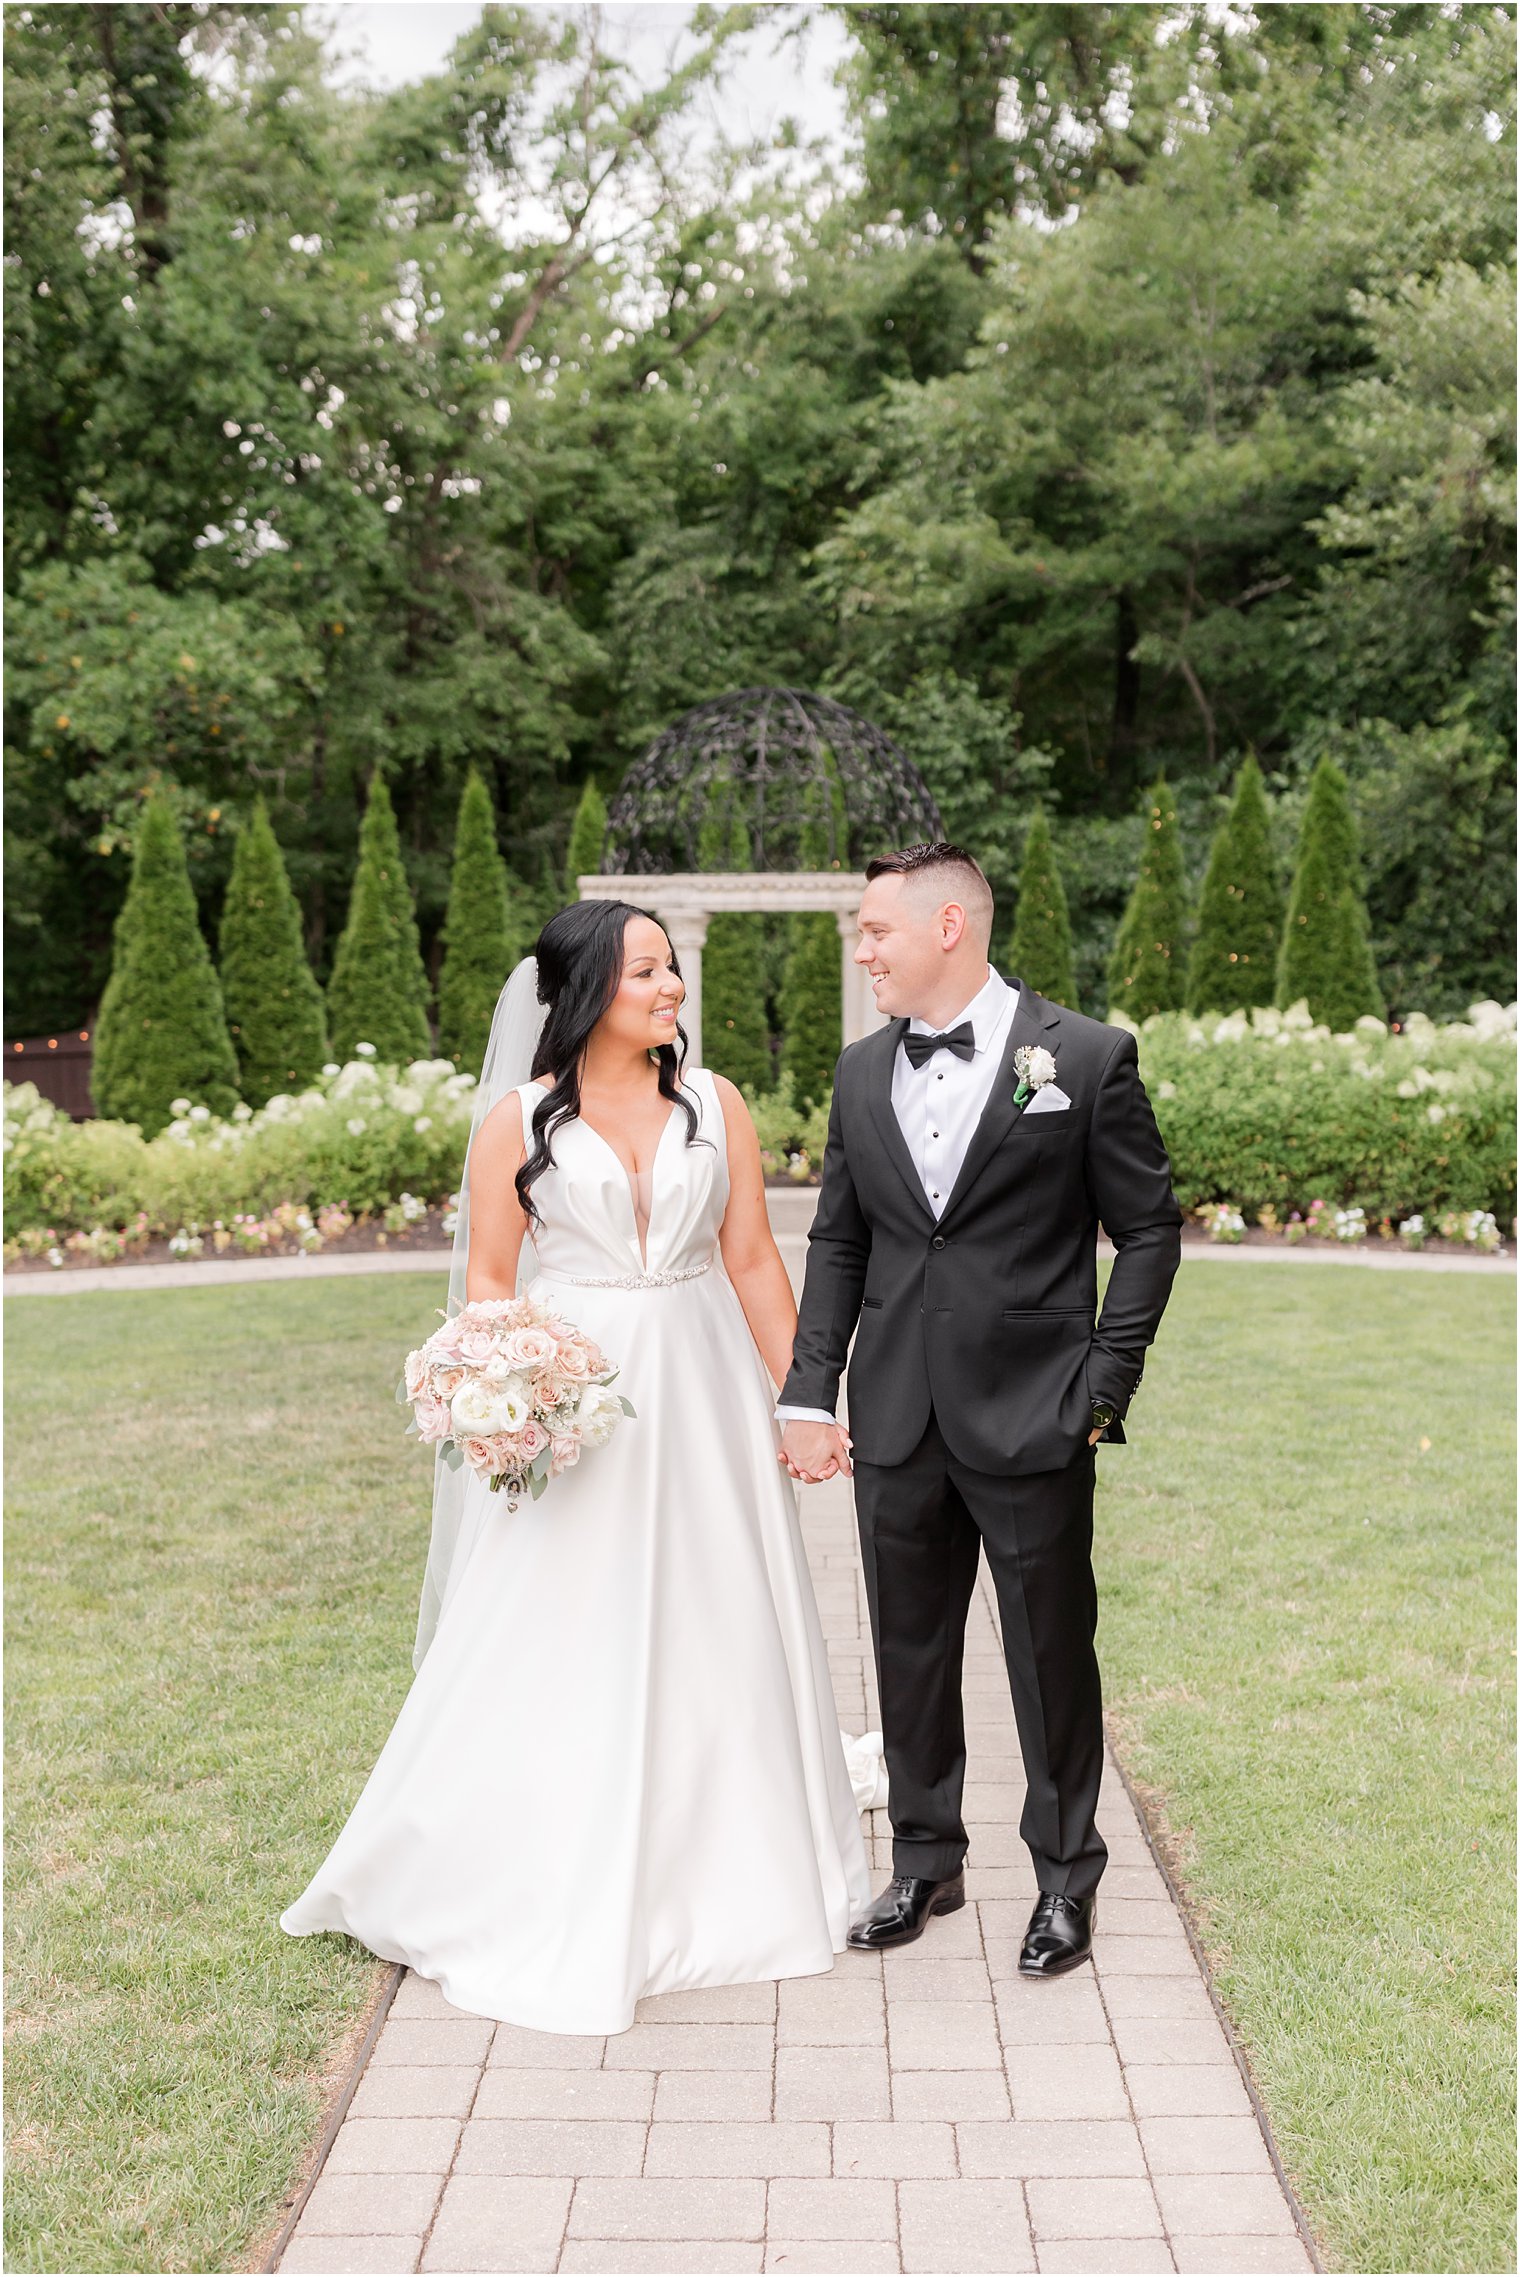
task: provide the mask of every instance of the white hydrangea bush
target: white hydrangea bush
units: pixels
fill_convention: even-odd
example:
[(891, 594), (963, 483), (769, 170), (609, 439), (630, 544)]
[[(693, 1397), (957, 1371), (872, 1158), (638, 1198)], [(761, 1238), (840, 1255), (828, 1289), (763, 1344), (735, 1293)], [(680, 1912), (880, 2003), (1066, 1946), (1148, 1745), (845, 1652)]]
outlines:
[[(468, 1135), (476, 1081), (447, 1059), (421, 1059), (400, 1068), (379, 1062), (372, 1046), (360, 1044), (352, 1061), (326, 1064), (316, 1081), (298, 1092), (276, 1094), (257, 1110), (240, 1103), (226, 1118), (185, 1097), (171, 1102), (172, 1119), (151, 1142), (135, 1126), (97, 1119), (75, 1122), (38, 1095), (34, 1085), (4, 1086), (7, 1240), (45, 1228), (60, 1240), (70, 1229), (106, 1245), (128, 1227), (139, 1244), (149, 1234), (250, 1252), (284, 1238), (315, 1248), (359, 1218), (399, 1208), (396, 1229), (418, 1222), (432, 1204), (451, 1201)], [(305, 1214), (305, 1224), (282, 1222), (285, 1208)]]

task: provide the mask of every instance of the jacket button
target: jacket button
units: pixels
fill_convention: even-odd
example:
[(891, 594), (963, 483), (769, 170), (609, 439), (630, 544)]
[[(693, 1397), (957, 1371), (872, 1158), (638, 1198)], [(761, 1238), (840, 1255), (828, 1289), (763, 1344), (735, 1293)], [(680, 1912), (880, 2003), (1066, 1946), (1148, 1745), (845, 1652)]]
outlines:
[(937, 1250), (942, 1250), (946, 1245), (945, 1237), (936, 1234), (931, 1241), (931, 1247)]

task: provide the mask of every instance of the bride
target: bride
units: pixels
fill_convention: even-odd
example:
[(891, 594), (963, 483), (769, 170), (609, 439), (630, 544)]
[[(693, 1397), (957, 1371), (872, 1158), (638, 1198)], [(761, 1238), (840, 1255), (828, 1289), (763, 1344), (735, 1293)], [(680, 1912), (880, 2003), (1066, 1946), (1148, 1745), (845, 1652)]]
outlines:
[(738, 1090), (709, 1069), (683, 1069), (680, 968), (660, 925), (626, 902), (588, 902), (558, 912), (501, 993), (482, 1072), (459, 1204), (450, 1304), (534, 1290), (607, 1352), (636, 1416), (515, 1513), (470, 1470), (436, 1463), (433, 1526), (411, 1690), (350, 1817), (307, 1889), (280, 1918), (291, 1935), (340, 1930), (435, 1982), (455, 2007), (546, 2031), (603, 2035), (627, 2029), (646, 1994), (828, 1972), (869, 1892), (865, 1852), (790, 1480), (778, 1469), (772, 1388), (785, 1380), (796, 1318), (790, 1285), (768, 1225), (757, 1135)]

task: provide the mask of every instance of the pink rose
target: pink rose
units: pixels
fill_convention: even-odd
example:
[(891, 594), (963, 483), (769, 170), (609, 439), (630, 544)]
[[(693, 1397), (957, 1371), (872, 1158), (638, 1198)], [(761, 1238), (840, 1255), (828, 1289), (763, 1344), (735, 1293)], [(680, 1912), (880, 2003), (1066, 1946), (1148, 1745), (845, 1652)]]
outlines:
[(550, 1442), (550, 1434), (536, 1418), (530, 1417), (520, 1435), (524, 1455), (530, 1463)]
[(556, 1476), (577, 1464), (580, 1454), (579, 1440), (573, 1435), (567, 1435), (551, 1434), (552, 1457), (551, 1462), (551, 1473)]
[(404, 1385), (408, 1398), (414, 1400), (427, 1384), (429, 1373), (429, 1359), (425, 1350), (420, 1349), (409, 1353), (405, 1360)]
[(503, 1349), (512, 1369), (533, 1373), (555, 1363), (559, 1349), (558, 1339), (544, 1327), (527, 1326), (513, 1331), (506, 1340)]
[(460, 1359), (467, 1365), (477, 1366), (489, 1359), (496, 1348), (495, 1337), (487, 1329), (469, 1328), (458, 1339), (457, 1347)]
[(593, 1348), (573, 1333), (559, 1338), (555, 1364), (559, 1373), (575, 1382), (584, 1382), (592, 1372), (591, 1357)]
[(428, 1392), (424, 1392), (415, 1400), (414, 1411), (420, 1435), (425, 1442), (436, 1442), (450, 1435), (452, 1424), (451, 1410), (447, 1400), (439, 1398)]
[(462, 1440), (461, 1450), (466, 1460), (474, 1469), (483, 1472), (501, 1467), (493, 1459), (493, 1446), (491, 1442), (472, 1437)]

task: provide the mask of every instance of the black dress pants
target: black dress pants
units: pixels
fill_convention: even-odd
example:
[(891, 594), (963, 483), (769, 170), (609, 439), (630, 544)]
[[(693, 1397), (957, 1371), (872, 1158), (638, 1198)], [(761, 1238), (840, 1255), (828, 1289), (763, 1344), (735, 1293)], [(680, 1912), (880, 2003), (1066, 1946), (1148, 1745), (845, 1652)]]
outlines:
[(1012, 1698), (1027, 1782), (1020, 1832), (1032, 1855), (1039, 1888), (1082, 1899), (1095, 1891), (1108, 1855), (1094, 1821), (1103, 1756), (1100, 1677), (1094, 1646), (1098, 1602), (1091, 1561), (1096, 1448), (1087, 1446), (1063, 1469), (1003, 1478), (971, 1470), (949, 1453), (933, 1414), (922, 1439), (905, 1463), (887, 1467), (855, 1462), (855, 1496), (878, 1677), (896, 1873), (941, 1880), (959, 1870), (968, 1848), (961, 1804), (966, 1763), (962, 1687), (964, 1631), (981, 1548), (985, 1548), (998, 1599)]

